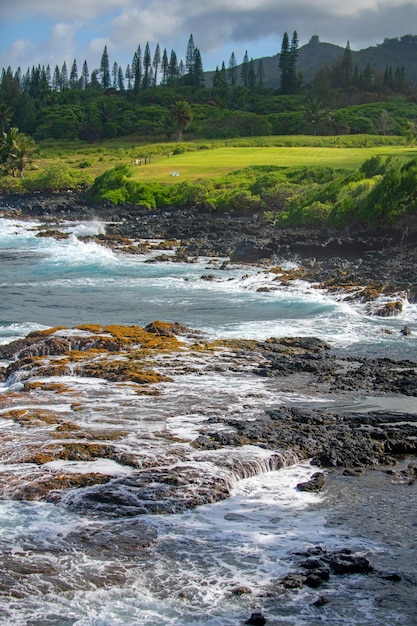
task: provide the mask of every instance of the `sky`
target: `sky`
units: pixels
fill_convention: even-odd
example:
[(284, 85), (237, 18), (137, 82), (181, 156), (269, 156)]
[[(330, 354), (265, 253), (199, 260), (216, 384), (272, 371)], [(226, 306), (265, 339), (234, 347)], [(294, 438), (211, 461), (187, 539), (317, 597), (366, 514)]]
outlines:
[(200, 49), (204, 71), (213, 70), (224, 61), (227, 67), (232, 51), (238, 63), (242, 62), (245, 52), (254, 59), (279, 53), (284, 32), (298, 34), (300, 46), (305, 45), (313, 35), (318, 35), (321, 41), (345, 46), (348, 40), (353, 51), (381, 43), (386, 39), (417, 33), (417, 0), (288, 0), (145, 0), (0, 0), (0, 67), (25, 70), (34, 65), (62, 66), (64, 60), (69, 68), (76, 58), (79, 72), (85, 59), (90, 72), (99, 66), (104, 47), (107, 46), (110, 65), (116, 62), (124, 67), (130, 63), (139, 44), (143, 52), (145, 45), (149, 42), (152, 56), (158, 42), (162, 52), (166, 47), (169, 58), (171, 50), (175, 50), (177, 57), (184, 60), (188, 41), (192, 33), (195, 46)]

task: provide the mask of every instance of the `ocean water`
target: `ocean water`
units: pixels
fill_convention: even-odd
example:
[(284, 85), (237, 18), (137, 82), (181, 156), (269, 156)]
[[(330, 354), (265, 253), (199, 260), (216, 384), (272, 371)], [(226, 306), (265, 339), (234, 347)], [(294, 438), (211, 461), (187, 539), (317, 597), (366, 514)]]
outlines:
[[(12, 500), (6, 485), (0, 502), (0, 623), (107, 626), (119, 624), (142, 626), (206, 624), (211, 626), (241, 625), (253, 612), (262, 611), (270, 624), (307, 625), (416, 625), (416, 485), (395, 485), (383, 470), (353, 479), (333, 474), (322, 494), (305, 494), (294, 488), (315, 471), (308, 462), (291, 464), (278, 471), (266, 471), (265, 450), (242, 451), (257, 458), (260, 472), (247, 478), (235, 477), (231, 498), (179, 514), (146, 516), (146, 523), (157, 529), (158, 537), (152, 549), (133, 553), (120, 547), (120, 552), (77, 543), (77, 536), (107, 532), (112, 544), (124, 533), (123, 521), (83, 516), (62, 505)], [(176, 321), (206, 333), (211, 338), (231, 337), (265, 339), (269, 337), (318, 336), (345, 354), (416, 359), (417, 307), (404, 298), (402, 313), (397, 318), (380, 318), (372, 315), (366, 304), (348, 303), (300, 280), (285, 288), (265, 268), (234, 266), (221, 270), (223, 259), (200, 259), (196, 263), (150, 262), (160, 251), (145, 255), (120, 255), (94, 242), (81, 241), (78, 236), (104, 232), (101, 222), (60, 224), (71, 236), (65, 240), (37, 237), (38, 224), (0, 218), (0, 343), (5, 344), (36, 329), (87, 323), (143, 325), (155, 320)], [(248, 419), (281, 403), (315, 406), (333, 401), (299, 391), (277, 389), (272, 380), (212, 373), (211, 378), (194, 372), (177, 380), (175, 386), (161, 384), (162, 394), (154, 398), (138, 396), (131, 389), (115, 390), (99, 380), (84, 379), (75, 381), (86, 409), (80, 414), (80, 424), (94, 430), (121, 427), (129, 433), (130, 450), (140, 449), (149, 462), (169, 453), (158, 435), (163, 429), (186, 445), (198, 434), (199, 426), (208, 417), (219, 415)], [(376, 570), (371, 576), (334, 577), (319, 590), (306, 588), (271, 598), (271, 590), (276, 580), (299, 566), (295, 553), (319, 544), (324, 550), (348, 548), (369, 558)], [(3, 437), (0, 471), (13, 484), (14, 477), (30, 481), (39, 469), (16, 461), (17, 447), (26, 445), (19, 425), (5, 419), (0, 424), (0, 435)], [(100, 459), (93, 462), (51, 462), (50, 471), (97, 472), (118, 477), (129, 471), (113, 461)], [(345, 397), (340, 404), (367, 409), (378, 408), (380, 399), (356, 395)], [(415, 399), (391, 397), (383, 400), (384, 407), (416, 412)], [(0, 388), (1, 412), (9, 408), (9, 400), (20, 386), (3, 385)], [(72, 400), (64, 396), (50, 395), (48, 405), (65, 414)], [(43, 444), (42, 431), (33, 429), (31, 443)], [(234, 587), (249, 587), (252, 594), (233, 595)], [(329, 599), (329, 603), (319, 608), (313, 602), (322, 594)], [(386, 580), (384, 572), (401, 574), (401, 581)], [(144, 520), (127, 519), (124, 527), (130, 529)], [(406, 324), (413, 331), (409, 338), (399, 332)], [(18, 395), (13, 395), (13, 408), (20, 408)], [(281, 265), (296, 267), (296, 260)]]

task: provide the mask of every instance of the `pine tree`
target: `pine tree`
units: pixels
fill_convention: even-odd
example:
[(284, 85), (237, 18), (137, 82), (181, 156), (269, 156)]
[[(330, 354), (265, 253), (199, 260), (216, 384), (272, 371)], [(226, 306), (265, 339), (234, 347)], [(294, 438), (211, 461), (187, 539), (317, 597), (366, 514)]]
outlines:
[(121, 92), (123, 92), (125, 88), (124, 85), (124, 78), (123, 71), (121, 66), (118, 67), (117, 84), (117, 89)]
[(135, 93), (138, 93), (140, 89), (142, 81), (142, 54), (140, 44), (135, 53), (132, 61), (133, 85), (133, 89)]
[(99, 90), (101, 87), (98, 76), (99, 74), (99, 70), (95, 69), (91, 74), (91, 79), (89, 85), (91, 89)]
[(128, 64), (126, 68), (125, 74), (125, 78), (127, 81), (127, 89), (131, 91), (132, 87), (133, 73), (129, 64)]
[(232, 53), (229, 60), (228, 71), (229, 80), (231, 85), (235, 87), (237, 80), (237, 75), (236, 77), (237, 72), (236, 67), (237, 69), (237, 63), (236, 59), (235, 54), (233, 51)]
[(256, 75), (254, 62), (252, 58), (251, 59), (248, 68), (248, 86), (251, 91), (254, 91), (256, 86)]
[(154, 54), (152, 63), (153, 69), (153, 84), (155, 88), (158, 79), (158, 75), (159, 67), (161, 63), (161, 56), (159, 42), (156, 46)]
[(199, 48), (195, 48), (195, 54), (193, 74), (193, 86), (197, 88), (201, 88), (204, 84), (204, 74), (202, 61), (200, 52)]
[[(28, 67), (27, 70), (25, 74), (22, 78), (22, 91), (29, 89), (30, 83), (30, 72)], [(59, 69), (58, 71), (59, 75), (59, 78), (58, 91), (61, 87), (61, 83)]]
[[(14, 77), (15, 82), (19, 85), (20, 89), (22, 86), (22, 74), (20, 66), (19, 66), (16, 71)], [(51, 78), (50, 81), (51, 83)], [(10, 71), (11, 73), (11, 70)]]
[(107, 50), (107, 46), (105, 46), (102, 56), (100, 66), (101, 84), (104, 91), (110, 88), (111, 84), (110, 73), (109, 59)]
[(163, 85), (166, 85), (168, 81), (169, 71), (169, 63), (166, 48), (164, 48), (161, 64), (162, 77), (161, 81)]
[(58, 91), (60, 91), (61, 87), (61, 80), (60, 71), (58, 65), (56, 65), (54, 71), (52, 79), (52, 86), (53, 90)]
[(179, 75), (179, 70), (177, 56), (174, 50), (171, 50), (169, 65), (169, 69), (168, 76), (170, 82), (174, 82), (178, 79)]
[(67, 69), (66, 63), (65, 60), (61, 69), (61, 89), (68, 88), (69, 86), (68, 70)]
[(191, 34), (188, 41), (185, 59), (185, 69), (187, 77), (187, 84), (194, 85), (194, 80), (195, 58), (196, 50), (192, 34)]
[(32, 66), (30, 80), (29, 92), (31, 97), (33, 98), (37, 98), (39, 94), (40, 80), (40, 65), (36, 68)]
[(222, 62), (221, 73), (220, 71), (221, 75), (222, 84), (226, 85), (227, 87), (227, 76), (226, 69), (224, 61)]
[(89, 78), (90, 78), (89, 74), (88, 65), (86, 60), (84, 60), (82, 71), (81, 80), (81, 85), (80, 85), (82, 89), (86, 89), (88, 87), (89, 83)]
[(288, 92), (287, 78), (288, 74), (288, 68), (289, 46), (289, 37), (286, 31), (283, 36), (280, 55), (279, 60), (279, 67), (281, 71), (280, 91), (284, 94)]
[(249, 63), (249, 59), (247, 51), (245, 51), (245, 53), (241, 67), (241, 81), (246, 88), (248, 85), (248, 77)]
[(152, 67), (151, 54), (149, 44), (147, 41), (145, 48), (143, 58), (143, 74), (142, 85), (143, 89), (147, 89), (151, 87), (152, 81)]
[(226, 69), (223, 61), (221, 70), (220, 71), (217, 65), (213, 79), (213, 95), (223, 98), (227, 90), (228, 84), (227, 85)]
[(297, 75), (296, 68), (298, 56), (298, 36), (296, 31), (294, 31), (290, 43), (288, 34), (285, 32), (283, 37), (281, 51), (279, 61), (279, 67), (281, 71), (281, 75), (280, 90), (282, 94), (287, 95), (297, 93), (299, 86), (299, 81)]
[(113, 66), (112, 67), (112, 87), (115, 89), (117, 89), (118, 81), (118, 73), (119, 68), (117, 62), (114, 62)]
[(298, 90), (298, 85), (296, 68), (298, 56), (298, 35), (296, 31), (294, 31), (292, 36), (290, 48), (288, 68), (288, 80), (290, 89), (289, 93), (292, 94), (296, 93)]
[(351, 86), (352, 82), (353, 69), (352, 54), (349, 40), (347, 43), (344, 53), (341, 66), (341, 86), (345, 88), (345, 89)]
[(72, 67), (71, 66), (70, 79), (69, 83), (71, 89), (75, 89), (78, 88), (78, 72), (76, 60), (74, 59)]
[(51, 82), (52, 78), (50, 65), (48, 63), (46, 70), (45, 77), (48, 87), (52, 86), (51, 85)]

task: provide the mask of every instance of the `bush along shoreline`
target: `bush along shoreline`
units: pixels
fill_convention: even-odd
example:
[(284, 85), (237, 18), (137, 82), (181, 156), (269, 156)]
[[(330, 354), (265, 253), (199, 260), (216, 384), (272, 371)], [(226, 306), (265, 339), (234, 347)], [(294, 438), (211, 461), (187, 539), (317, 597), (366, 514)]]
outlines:
[(196, 181), (183, 180), (169, 185), (163, 182), (145, 182), (134, 180), (132, 168), (126, 164), (120, 164), (97, 176), (93, 183), (83, 189), (78, 188), (73, 178), (66, 178), (64, 169), (53, 167), (37, 179), (37, 185), (27, 194), (4, 194), (3, 202), (15, 203), (21, 195), (30, 198), (34, 194), (57, 194), (60, 189), (71, 190), (76, 203), (95, 206), (98, 217), (110, 204), (116, 216), (127, 207), (130, 214), (137, 214), (138, 210), (196, 209), (201, 213), (211, 213), (253, 216), (260, 217), (270, 223), (271, 227), (325, 227), (342, 230), (348, 228), (363, 226), (374, 228), (395, 223), (405, 216), (413, 217), (417, 211), (417, 157), (405, 163), (391, 157), (384, 159), (378, 155), (366, 160), (356, 172), (321, 166), (311, 167), (283, 167), (271, 165), (255, 165), (243, 168), (214, 179), (207, 178)]

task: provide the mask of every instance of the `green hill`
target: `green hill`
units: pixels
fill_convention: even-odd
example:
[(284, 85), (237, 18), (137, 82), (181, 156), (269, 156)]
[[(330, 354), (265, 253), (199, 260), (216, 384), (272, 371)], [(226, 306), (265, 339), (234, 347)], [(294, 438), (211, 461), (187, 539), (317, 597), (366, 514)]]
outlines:
[[(417, 86), (417, 36), (411, 35), (406, 35), (399, 38), (385, 39), (383, 43), (358, 51), (352, 50), (352, 57), (353, 65), (357, 65), (359, 71), (363, 71), (369, 64), (377, 73), (384, 74), (385, 67), (391, 67), (394, 73), (397, 67), (404, 67), (407, 81)], [(298, 72), (302, 75), (305, 84), (310, 82), (321, 68), (333, 65), (344, 54), (344, 48), (331, 43), (321, 42), (318, 36), (314, 35), (306, 45), (300, 47), (297, 66)], [(278, 89), (280, 84), (279, 53), (271, 57), (263, 57), (262, 62), (264, 74), (263, 86), (274, 89)], [(204, 72), (206, 86), (211, 86), (214, 72)], [(238, 80), (240, 81), (241, 64), (236, 69)], [(255, 71), (257, 70), (260, 59), (254, 59)]]

